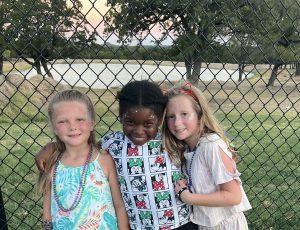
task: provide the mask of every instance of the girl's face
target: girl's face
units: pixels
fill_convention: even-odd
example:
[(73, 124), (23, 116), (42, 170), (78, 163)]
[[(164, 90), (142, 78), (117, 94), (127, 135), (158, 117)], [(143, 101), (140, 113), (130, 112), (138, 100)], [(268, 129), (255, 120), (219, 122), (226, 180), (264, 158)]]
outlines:
[(126, 113), (123, 115), (121, 119), (123, 127), (124, 134), (136, 145), (143, 145), (150, 140), (154, 138), (157, 134), (159, 124), (159, 120), (158, 118), (154, 113), (152, 109), (141, 107), (135, 107), (128, 109)]
[(166, 113), (167, 121), (168, 128), (173, 135), (178, 139), (183, 141), (189, 146), (190, 150), (193, 150), (198, 142), (200, 130), (198, 115), (193, 107), (192, 100), (194, 99), (189, 96), (183, 95), (179, 95), (170, 99), (167, 105), (166, 109), (167, 109)]
[(74, 101), (67, 101), (61, 102), (54, 104), (52, 124), (54, 132), (59, 138), (63, 142), (65, 143), (66, 147), (72, 147), (79, 146), (83, 144), (87, 144), (90, 133), (93, 130), (95, 122), (91, 120), (86, 105), (80, 102)]

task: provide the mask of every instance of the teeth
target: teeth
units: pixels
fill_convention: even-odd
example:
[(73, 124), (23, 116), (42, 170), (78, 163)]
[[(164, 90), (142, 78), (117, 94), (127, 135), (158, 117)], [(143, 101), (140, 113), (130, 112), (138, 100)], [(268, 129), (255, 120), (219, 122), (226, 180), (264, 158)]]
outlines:
[(179, 129), (175, 130), (175, 132), (180, 133), (184, 131), (184, 129)]

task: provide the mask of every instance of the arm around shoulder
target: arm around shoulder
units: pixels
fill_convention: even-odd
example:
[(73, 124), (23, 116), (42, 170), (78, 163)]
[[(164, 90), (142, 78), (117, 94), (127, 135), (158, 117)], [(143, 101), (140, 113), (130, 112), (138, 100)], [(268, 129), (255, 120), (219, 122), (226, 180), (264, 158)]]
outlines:
[(44, 192), (43, 197), (43, 219), (42, 221), (43, 229), (52, 229), (52, 225), (51, 208), (51, 196), (50, 189), (48, 189)]
[(35, 161), (36, 165), (41, 173), (42, 172), (46, 169), (45, 168), (46, 162), (51, 154), (52, 154), (56, 151), (56, 147), (54, 142), (49, 142), (51, 143), (48, 143), (39, 151), (35, 157)]
[(99, 162), (105, 173), (108, 179), (108, 181), (110, 186), (112, 197), (113, 202), (117, 217), (118, 223), (118, 229), (121, 230), (128, 230), (129, 228), (129, 222), (128, 217), (122, 197), (118, 180), (118, 178), (114, 161), (112, 157), (105, 151), (101, 153), (102, 157), (101, 162)]

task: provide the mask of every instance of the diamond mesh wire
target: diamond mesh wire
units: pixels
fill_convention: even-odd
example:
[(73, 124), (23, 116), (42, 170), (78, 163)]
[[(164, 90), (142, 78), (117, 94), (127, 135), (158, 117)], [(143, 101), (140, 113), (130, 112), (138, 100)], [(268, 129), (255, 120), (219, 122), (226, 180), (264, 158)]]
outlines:
[(237, 148), (240, 161), (238, 167), (242, 175), (243, 185), (253, 207), (246, 215), (250, 229), (300, 229), (299, 206), (300, 188), (300, 119), (299, 115), (300, 49), (300, 0), (208, 1), (204, 0), (188, 1), (135, 0), (91, 1), (58, 1), (26, 0), (12, 1), (2, 0), (0, 4), (0, 51), (0, 109), (1, 113), (0, 132), (0, 187), (1, 191), (0, 208), (0, 229), (41, 229), (42, 198), (36, 191), (37, 171), (34, 161), (35, 154), (53, 138), (47, 119), (47, 104), (55, 92), (70, 88), (77, 88), (91, 97), (97, 112), (97, 138), (112, 130), (122, 129), (118, 119), (118, 106), (115, 97), (118, 90), (129, 81), (145, 79), (156, 82), (164, 89), (188, 80), (194, 83), (203, 91), (216, 115)]

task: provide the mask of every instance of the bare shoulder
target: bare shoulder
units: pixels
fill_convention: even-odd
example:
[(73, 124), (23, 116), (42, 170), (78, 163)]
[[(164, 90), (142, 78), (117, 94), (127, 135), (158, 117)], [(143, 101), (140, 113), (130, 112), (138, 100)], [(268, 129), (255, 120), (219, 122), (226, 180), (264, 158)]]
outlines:
[(107, 151), (101, 149), (100, 148), (99, 153), (98, 161), (102, 169), (106, 175), (107, 177), (109, 174), (110, 170), (114, 168), (115, 166), (114, 161), (112, 157)]
[(99, 154), (99, 159), (108, 163), (110, 162), (113, 163), (113, 159), (112, 157), (106, 150), (100, 149), (99, 152), (100, 156)]
[(231, 158), (220, 148), (219, 147), (220, 153), (220, 155), (224, 165), (228, 172), (229, 171), (231, 173), (235, 173), (235, 161)]

